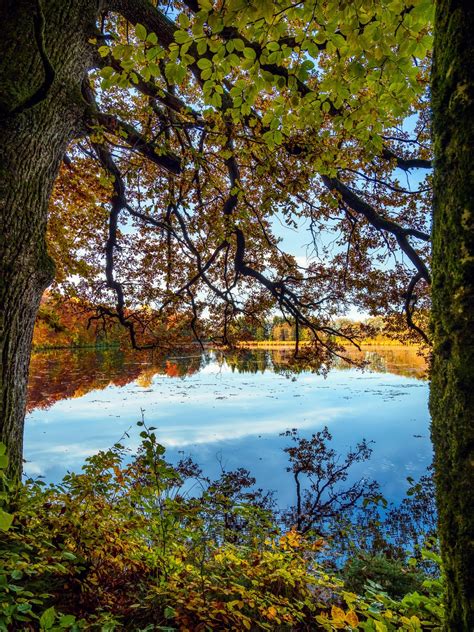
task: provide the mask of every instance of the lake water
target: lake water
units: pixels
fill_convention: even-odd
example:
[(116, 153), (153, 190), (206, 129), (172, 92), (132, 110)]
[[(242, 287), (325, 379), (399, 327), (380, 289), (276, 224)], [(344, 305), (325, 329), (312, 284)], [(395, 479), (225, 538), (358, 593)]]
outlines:
[(137, 423), (143, 411), (147, 424), (157, 427), (158, 438), (167, 448), (168, 457), (172, 462), (184, 454), (192, 456), (208, 475), (217, 477), (221, 469), (248, 468), (256, 478), (258, 486), (276, 491), (280, 507), (293, 501), (292, 476), (286, 472), (287, 459), (283, 449), (289, 442), (278, 433), (297, 427), (303, 435), (309, 435), (326, 425), (332, 434), (335, 450), (344, 452), (363, 438), (374, 441), (372, 459), (354, 469), (353, 475), (377, 479), (386, 497), (395, 502), (404, 496), (407, 486), (406, 476), (416, 478), (424, 473), (432, 458), (429, 436), (428, 384), (424, 379), (425, 365), (413, 348), (387, 348), (361, 352), (357, 358), (368, 361), (369, 368), (364, 371), (343, 365), (330, 371), (327, 377), (308, 372), (293, 375), (287, 369), (288, 351), (260, 351), (229, 355), (210, 353), (197, 353), (165, 358), (156, 354), (109, 350), (53, 351), (34, 354), (30, 372), (29, 408), (25, 433), (25, 472), (29, 475), (42, 475), (49, 481), (58, 481), (67, 470), (78, 471), (86, 457), (111, 446), (127, 433), (124, 443), (133, 449), (139, 442)]

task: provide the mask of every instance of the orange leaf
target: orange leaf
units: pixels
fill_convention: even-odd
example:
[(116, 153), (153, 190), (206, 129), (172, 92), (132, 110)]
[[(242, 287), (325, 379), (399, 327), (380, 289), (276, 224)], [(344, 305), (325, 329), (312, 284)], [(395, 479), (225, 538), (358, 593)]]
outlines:
[(344, 610), (338, 607), (333, 605), (331, 609), (331, 616), (334, 620), (339, 621), (344, 621), (345, 619), (345, 614)]
[(267, 611), (267, 616), (269, 619), (273, 619), (275, 618), (277, 614), (277, 610), (274, 606), (270, 606)]
[(345, 617), (346, 620), (352, 628), (357, 628), (358, 624), (359, 624), (359, 620), (354, 610), (349, 610), (351, 611), (348, 611)]

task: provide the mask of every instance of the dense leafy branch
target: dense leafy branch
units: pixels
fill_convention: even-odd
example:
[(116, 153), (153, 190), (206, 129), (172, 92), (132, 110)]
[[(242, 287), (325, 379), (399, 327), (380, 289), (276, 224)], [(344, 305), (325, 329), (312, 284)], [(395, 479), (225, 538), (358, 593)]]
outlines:
[[(230, 22), (225, 10), (205, 10), (194, 2), (183, 2), (184, 18), (175, 23), (160, 6), (146, 1), (110, 0), (105, 19), (114, 35), (106, 41), (117, 42), (117, 51), (99, 38), (96, 66), (108, 84), (98, 94), (99, 104), (88, 111), (86, 121), (96, 154), (112, 185), (106, 253), (106, 286), (114, 291), (117, 301), (115, 317), (128, 323), (133, 319), (125, 311), (145, 300), (152, 302), (161, 314), (185, 305), (193, 332), (206, 301), (222, 324), (225, 342), (230, 321), (240, 312), (252, 319), (274, 306), (295, 323), (298, 339), (303, 329), (309, 330), (317, 344), (328, 351), (338, 351), (329, 340), (336, 335), (352, 340), (351, 334), (332, 329), (331, 316), (345, 303), (344, 290), (358, 287), (364, 265), (374, 278), (379, 277), (371, 252), (386, 248), (390, 255), (395, 242), (416, 270), (418, 279), (430, 280), (424, 249), (415, 248), (408, 239), (429, 242), (428, 232), (417, 226), (415, 206), (425, 190), (409, 191), (389, 182), (394, 166), (404, 170), (430, 167), (430, 160), (399, 155), (388, 134), (376, 153), (349, 139), (352, 123), (341, 133), (341, 124), (357, 115), (357, 101), (348, 107), (339, 96), (321, 96), (325, 75), (301, 69), (302, 40), (289, 29), (275, 34), (253, 27)], [(333, 261), (342, 276), (331, 275), (325, 263), (302, 265), (282, 249), (273, 235), (272, 216), (282, 213), (288, 225), (310, 216), (313, 235), (318, 240), (321, 227), (333, 221), (339, 236)], [(312, 54), (320, 54), (323, 71), (339, 45), (342, 51), (351, 39), (339, 26), (330, 38), (309, 40)], [(159, 273), (154, 281), (150, 269), (143, 268), (146, 280), (142, 291), (133, 290), (128, 300), (115, 274), (125, 275), (129, 292), (141, 266), (152, 259), (146, 250), (154, 251)], [(353, 173), (375, 186), (382, 183), (389, 193), (368, 197), (342, 181), (339, 173)], [(407, 323), (425, 340), (415, 315), (412, 282), (408, 282), (407, 290), (398, 290), (394, 302), (408, 295)], [(120, 264), (113, 262), (121, 238), (129, 249), (134, 241), (145, 247), (136, 263), (120, 255)], [(289, 101), (295, 98), (306, 113), (306, 102), (323, 113), (299, 125)], [(264, 77), (261, 99), (250, 82), (255, 71)], [(136, 223), (133, 232), (122, 233), (118, 226), (126, 215)], [(265, 97), (266, 83), (275, 82), (279, 96)], [(190, 19), (205, 27), (200, 36), (189, 32)], [(129, 44), (128, 24), (134, 25), (140, 41)], [(355, 29), (356, 37), (362, 37), (373, 19)], [(177, 176), (170, 179), (154, 171), (155, 166)], [(157, 261), (166, 250), (166, 274)], [(283, 59), (278, 51), (291, 49), (292, 59)], [(285, 10), (289, 25), (297, 7)], [(148, 199), (166, 210), (157, 215)], [(285, 132), (285, 117), (291, 117), (293, 128)], [(344, 242), (346, 251), (342, 260), (337, 248)], [(111, 101), (105, 88), (111, 88), (115, 96)], [(123, 23), (118, 15), (127, 21), (125, 40)], [(367, 106), (361, 90), (361, 109)], [(233, 67), (224, 66), (231, 55)], [(216, 298), (224, 305), (219, 313)], [(283, 104), (278, 111), (272, 100)], [(146, 159), (139, 164), (137, 154)], [(253, 93), (252, 102), (244, 95)]]

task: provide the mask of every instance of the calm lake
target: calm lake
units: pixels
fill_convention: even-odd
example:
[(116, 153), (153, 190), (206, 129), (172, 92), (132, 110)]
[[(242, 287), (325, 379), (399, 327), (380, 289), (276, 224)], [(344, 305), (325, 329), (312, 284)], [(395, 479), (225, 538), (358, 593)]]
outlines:
[(303, 435), (309, 435), (327, 425), (332, 434), (335, 450), (344, 452), (363, 438), (374, 441), (372, 459), (354, 470), (353, 476), (378, 479), (386, 498), (395, 502), (403, 497), (408, 486), (407, 475), (416, 478), (424, 473), (432, 458), (429, 436), (428, 393), (424, 362), (413, 348), (380, 348), (362, 352), (357, 358), (368, 361), (368, 369), (362, 370), (341, 364), (326, 376), (305, 372), (294, 375), (287, 371), (288, 351), (247, 351), (241, 354), (202, 353), (164, 358), (155, 354), (111, 350), (49, 351), (34, 354), (30, 370), (29, 405), (25, 435), (26, 475), (43, 475), (47, 481), (58, 481), (67, 470), (78, 471), (87, 456), (108, 448), (128, 433), (121, 441), (134, 450), (139, 442), (139, 429), (136, 425), (142, 410), (148, 425), (156, 426), (159, 439), (166, 447), (169, 460), (174, 461), (184, 454), (193, 456), (207, 475), (219, 476), (221, 469), (248, 468), (256, 478), (259, 487), (276, 491), (280, 507), (293, 501), (292, 476), (286, 472), (287, 459), (283, 449), (289, 442), (278, 433), (297, 427)]

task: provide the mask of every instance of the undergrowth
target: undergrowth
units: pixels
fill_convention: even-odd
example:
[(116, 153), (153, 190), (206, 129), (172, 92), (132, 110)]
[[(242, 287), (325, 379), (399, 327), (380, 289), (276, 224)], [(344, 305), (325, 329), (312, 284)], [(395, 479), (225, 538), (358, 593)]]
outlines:
[[(68, 474), (59, 485), (46, 485), (39, 479), (15, 486), (1, 475), (0, 519), (0, 631), (124, 630), (173, 632), (269, 630), (275, 631), (338, 630), (442, 630), (442, 580), (432, 568), (440, 562), (434, 550), (425, 550), (421, 561), (414, 558), (407, 564), (364, 553), (349, 560), (342, 571), (331, 564), (331, 543), (312, 530), (304, 534), (291, 527), (284, 528), (276, 518), (269, 498), (253, 490), (245, 471), (224, 472), (218, 481), (208, 481), (189, 458), (173, 466), (165, 460), (165, 451), (152, 431), (141, 422), (142, 445), (133, 458), (121, 444), (88, 459), (81, 472)], [(412, 584), (400, 582), (400, 577), (415, 578), (419, 590), (399, 595), (382, 588), (378, 580), (387, 576), (398, 585), (398, 593)], [(7, 467), (4, 449), (0, 466)], [(426, 563), (431, 564), (431, 573), (426, 573)]]

